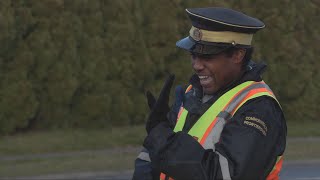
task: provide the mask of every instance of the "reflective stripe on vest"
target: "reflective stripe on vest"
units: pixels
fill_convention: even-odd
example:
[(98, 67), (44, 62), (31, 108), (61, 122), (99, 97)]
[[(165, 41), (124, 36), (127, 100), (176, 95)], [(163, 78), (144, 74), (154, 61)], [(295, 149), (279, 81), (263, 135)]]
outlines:
[(138, 158), (145, 161), (151, 162), (149, 155), (147, 152), (140, 152), (137, 158)]
[(137, 158), (145, 161), (151, 162), (151, 160), (149, 156), (148, 150), (147, 149), (143, 147), (143, 148), (139, 154)]
[(283, 156), (278, 156), (275, 166), (274, 166), (272, 171), (271, 172), (268, 176), (266, 180), (279, 180), (279, 176), (282, 166), (283, 160)]
[[(206, 149), (213, 149), (215, 152), (215, 144), (219, 141), (221, 133), (227, 120), (230, 120), (240, 107), (246, 102), (251, 99), (262, 96), (268, 96), (273, 98), (278, 102), (270, 88), (262, 81), (258, 82), (252, 81), (247, 81), (235, 87), (224, 94), (202, 115), (189, 131), (188, 134), (197, 139), (200, 144)], [(188, 112), (185, 108), (181, 108), (178, 114), (177, 122), (173, 132), (181, 132), (185, 123)], [(218, 154), (223, 177), (223, 179), (230, 179), (229, 167), (227, 159), (220, 154)], [(165, 174), (161, 173), (160, 179), (165, 180)], [(193, 87), (191, 85), (187, 88), (186, 93)], [(279, 165), (280, 169), (281, 169), (281, 165)]]

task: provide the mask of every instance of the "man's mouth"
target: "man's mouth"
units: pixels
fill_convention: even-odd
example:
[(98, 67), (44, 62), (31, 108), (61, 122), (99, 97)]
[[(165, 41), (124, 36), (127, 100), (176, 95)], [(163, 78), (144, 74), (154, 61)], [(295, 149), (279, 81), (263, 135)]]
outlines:
[(199, 76), (201, 75), (198, 76), (200, 80), (205, 79), (206, 79), (210, 76)]
[(211, 76), (207, 76), (199, 75), (197, 76), (199, 77), (201, 86), (206, 87), (208, 87), (210, 84), (211, 83), (213, 82), (213, 78)]

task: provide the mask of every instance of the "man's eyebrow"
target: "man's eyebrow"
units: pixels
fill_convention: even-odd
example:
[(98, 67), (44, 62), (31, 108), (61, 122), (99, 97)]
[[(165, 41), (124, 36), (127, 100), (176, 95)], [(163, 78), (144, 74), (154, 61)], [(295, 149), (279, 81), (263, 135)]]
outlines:
[(209, 58), (212, 58), (216, 56), (215, 54), (203, 54), (191, 53), (192, 56), (194, 56), (202, 58), (207, 58), (205, 59)]

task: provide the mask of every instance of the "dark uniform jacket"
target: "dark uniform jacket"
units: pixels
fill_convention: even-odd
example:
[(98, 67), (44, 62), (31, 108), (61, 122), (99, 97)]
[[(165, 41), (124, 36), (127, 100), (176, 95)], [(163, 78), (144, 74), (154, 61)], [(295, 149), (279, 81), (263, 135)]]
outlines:
[[(187, 134), (190, 129), (205, 111), (223, 94), (232, 88), (246, 81), (261, 81), (261, 75), (267, 65), (250, 62), (247, 70), (241, 78), (235, 81), (228, 86), (213, 95), (211, 99), (204, 103), (201, 102), (202, 96), (202, 90), (197, 76), (193, 76), (190, 81), (193, 86), (194, 93), (185, 93), (183, 101), (184, 106), (189, 112), (183, 130), (180, 132), (174, 133), (171, 126), (166, 123), (162, 123), (154, 128), (145, 139), (143, 152), (150, 154), (151, 160), (137, 158), (135, 162), (135, 171), (133, 177), (134, 180), (152, 179), (159, 179), (159, 175), (160, 171), (178, 180), (198, 179), (209, 180), (214, 180), (223, 179), (219, 161), (218, 153), (222, 154), (228, 161), (231, 178), (237, 180), (256, 180), (265, 179), (271, 171), (276, 161), (277, 157), (283, 154), (286, 144), (286, 124), (283, 113), (279, 105), (273, 98), (266, 96), (258, 97), (247, 101), (225, 125), (220, 137), (219, 142), (215, 144), (215, 151), (211, 150), (205, 150), (194, 138)], [(265, 136), (261, 131), (261, 129), (248, 125), (244, 122), (248, 118), (256, 118), (263, 121), (267, 127)], [(169, 121), (176, 121), (179, 104), (176, 103), (169, 114)], [(261, 128), (262, 124), (256, 123)], [(154, 161), (154, 163), (149, 162)]]

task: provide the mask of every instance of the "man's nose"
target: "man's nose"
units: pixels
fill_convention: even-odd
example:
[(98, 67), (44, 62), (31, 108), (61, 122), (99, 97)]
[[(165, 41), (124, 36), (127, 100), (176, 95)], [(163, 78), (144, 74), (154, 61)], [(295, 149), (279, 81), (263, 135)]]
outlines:
[(198, 72), (199, 71), (203, 70), (204, 68), (203, 60), (201, 58), (197, 57), (193, 57), (192, 60), (192, 66), (194, 70)]

